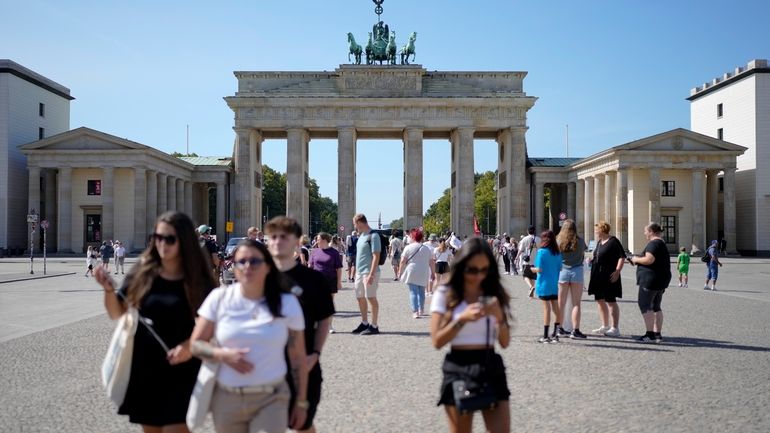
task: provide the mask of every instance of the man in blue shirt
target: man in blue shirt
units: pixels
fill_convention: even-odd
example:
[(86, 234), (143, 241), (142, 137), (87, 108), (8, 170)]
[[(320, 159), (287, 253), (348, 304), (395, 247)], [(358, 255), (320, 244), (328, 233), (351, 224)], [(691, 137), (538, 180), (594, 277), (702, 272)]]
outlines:
[[(704, 290), (716, 291), (716, 285), (718, 277), (718, 268), (722, 266), (722, 264), (719, 260), (718, 240), (712, 240), (711, 244), (707, 251), (710, 257), (707, 263), (707, 267), (706, 280), (704, 286)], [(709, 288), (709, 282), (713, 282)]]
[[(362, 321), (352, 334), (369, 335), (379, 334), (378, 321), (379, 304), (376, 295), (379, 279), (379, 257), (382, 251), (379, 235), (373, 232), (364, 214), (356, 214), (353, 220), (354, 227), (359, 234), (356, 251), (355, 270), (355, 292), (358, 303)], [(367, 300), (371, 306), (372, 316), (372, 323), (368, 322)]]

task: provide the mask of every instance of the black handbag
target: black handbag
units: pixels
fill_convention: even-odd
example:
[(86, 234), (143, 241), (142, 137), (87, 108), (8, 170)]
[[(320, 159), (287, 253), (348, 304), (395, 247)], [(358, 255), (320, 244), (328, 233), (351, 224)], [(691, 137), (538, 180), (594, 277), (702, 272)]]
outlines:
[[(486, 367), (489, 361), (489, 353), (492, 349), (488, 347), (484, 363), (482, 367), (478, 382), (466, 379), (452, 381), (453, 394), (456, 408), (460, 414), (464, 414), (471, 413), (475, 411), (493, 409), (497, 404), (497, 397), (494, 389), (487, 383), (486, 374)], [(486, 342), (489, 343), (490, 325), (490, 320), (488, 316), (486, 319)]]

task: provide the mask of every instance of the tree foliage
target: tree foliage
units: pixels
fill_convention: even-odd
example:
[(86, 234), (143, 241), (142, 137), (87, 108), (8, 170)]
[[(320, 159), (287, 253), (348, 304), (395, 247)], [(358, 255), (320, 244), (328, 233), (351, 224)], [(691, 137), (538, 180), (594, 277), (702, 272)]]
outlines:
[[(483, 233), (488, 234), (496, 233), (497, 229), (496, 222), (497, 211), (496, 206), (497, 201), (496, 196), (495, 185), (497, 176), (496, 172), (490, 171), (479, 173), (474, 174), (475, 190), (474, 209), (479, 226)], [(450, 230), (450, 221), (451, 213), (450, 209), (451, 201), (451, 189), (445, 189), (441, 197), (429, 207), (423, 218), (423, 224), (426, 233), (445, 233)], [(489, 216), (487, 225), (487, 211)]]
[(429, 207), (424, 216), (423, 221), (423, 226), (426, 232), (439, 234), (449, 232), (450, 222), (450, 215), (451, 189), (445, 189), (441, 197)]
[[(309, 195), (310, 229), (313, 234), (322, 231), (337, 233), (337, 204), (332, 199), (320, 195), (319, 188), (316, 180), (311, 178), (309, 182)], [(262, 213), (269, 219), (286, 213), (286, 174), (272, 169), (268, 165), (263, 165), (263, 170)]]
[(176, 152), (172, 152), (170, 155), (174, 157), (196, 157), (200, 156), (198, 154), (193, 152), (188, 154), (178, 152), (174, 151)]
[(391, 220), (390, 227), (392, 229), (403, 229), (403, 217), (401, 217), (392, 221)]

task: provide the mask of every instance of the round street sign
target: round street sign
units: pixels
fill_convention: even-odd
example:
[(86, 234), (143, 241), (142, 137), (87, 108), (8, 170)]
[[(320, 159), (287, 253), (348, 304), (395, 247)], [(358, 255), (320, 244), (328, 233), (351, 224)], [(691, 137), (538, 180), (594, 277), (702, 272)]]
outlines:
[(565, 212), (561, 212), (559, 215), (559, 219), (562, 220), (562, 221), (567, 219), (567, 214)]
[(47, 230), (49, 226), (49, 222), (47, 220), (43, 220), (40, 222), (40, 226), (43, 230)]

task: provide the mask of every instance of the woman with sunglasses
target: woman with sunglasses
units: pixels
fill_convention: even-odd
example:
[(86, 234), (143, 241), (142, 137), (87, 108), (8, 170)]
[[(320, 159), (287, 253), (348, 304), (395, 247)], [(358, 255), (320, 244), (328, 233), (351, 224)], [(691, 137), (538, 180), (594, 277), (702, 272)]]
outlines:
[[(194, 356), (221, 363), (217, 371), (216, 384), (211, 402), (214, 426), (218, 433), (262, 431), (269, 432), (285, 432), (287, 425), (298, 430), (304, 423), (309, 405), (307, 398), (307, 380), (308, 376), (304, 338), (304, 317), (298, 299), (290, 293), (291, 286), (288, 280), (278, 269), (265, 244), (247, 239), (237, 245), (233, 255), (237, 283), (216, 289), (206, 299), (198, 311), (199, 315), (191, 338)], [(286, 381), (287, 367), (284, 349), (288, 349), (288, 356), (296, 392), (296, 399), (289, 415), (290, 390)], [(213, 338), (217, 341), (216, 347), (209, 342)]]
[(510, 298), (501, 284), (499, 271), (491, 248), (481, 238), (471, 238), (465, 242), (457, 252), (451, 266), (448, 284), (439, 287), (434, 294), (431, 305), (431, 322), (430, 326), (432, 343), (438, 349), (450, 343), (451, 350), (446, 356), (442, 367), (443, 377), (438, 405), (444, 405), (451, 433), (467, 433), (472, 431), (473, 413), (461, 413), (457, 408), (453, 388), (453, 381), (462, 380), (486, 384), (497, 401), (493, 408), (481, 410), (487, 432), (497, 433), (510, 431), (510, 409), (508, 403), (510, 393), (507, 386), (504, 364), (500, 355), (494, 352), (495, 341), (503, 348), (508, 347), (510, 340), (509, 321), (510, 317)]
[(107, 271), (101, 267), (95, 271), (96, 280), (104, 287), (104, 303), (110, 318), (117, 319), (131, 306), (138, 308), (140, 315), (146, 318), (162, 341), (171, 349), (167, 352), (144, 325), (138, 325), (135, 335), (130, 379), (124, 400), (118, 410), (119, 414), (128, 415), (130, 422), (141, 424), (145, 433), (175, 433), (188, 431), (185, 421), (188, 404), (201, 362), (191, 356), (189, 338), (195, 323), (196, 312), (205, 297), (216, 285), (210, 264), (198, 244), (192, 221), (184, 214), (172, 211), (163, 214), (157, 220), (150, 244), (126, 277), (120, 289), (116, 291)]
[[(537, 278), (535, 286), (535, 295), (543, 301), (543, 323), (544, 329), (543, 336), (537, 341), (541, 343), (555, 343), (559, 341), (558, 334), (560, 313), (558, 299), (559, 289), (558, 285), (559, 277), (562, 265), (562, 257), (556, 239), (555, 234), (549, 230), (541, 234), (541, 243), (537, 251), (534, 267), (530, 268), (532, 272), (537, 274)], [(553, 334), (549, 338), (550, 318), (552, 310), (555, 320)]]

